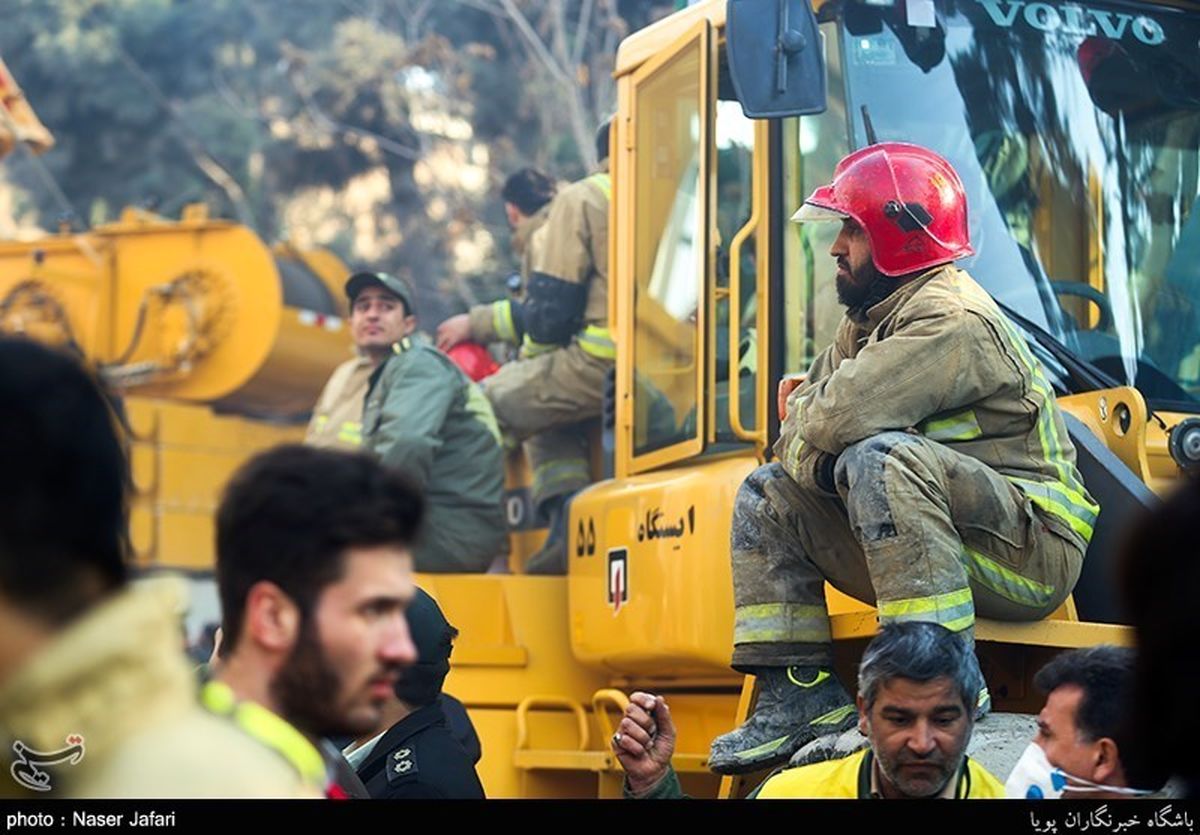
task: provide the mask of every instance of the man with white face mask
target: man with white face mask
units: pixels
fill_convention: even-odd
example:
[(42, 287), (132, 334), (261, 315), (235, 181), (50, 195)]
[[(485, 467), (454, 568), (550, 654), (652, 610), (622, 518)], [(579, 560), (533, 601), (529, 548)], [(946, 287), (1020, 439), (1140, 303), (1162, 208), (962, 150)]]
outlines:
[(1035, 684), (1048, 698), (1037, 719), (1038, 731), (1006, 782), (1006, 796), (1025, 799), (1078, 798), (1115, 799), (1149, 794), (1156, 789), (1134, 788), (1121, 758), (1121, 748), (1127, 743), (1121, 726), (1134, 668), (1134, 650), (1104, 645), (1061, 653), (1035, 675)]

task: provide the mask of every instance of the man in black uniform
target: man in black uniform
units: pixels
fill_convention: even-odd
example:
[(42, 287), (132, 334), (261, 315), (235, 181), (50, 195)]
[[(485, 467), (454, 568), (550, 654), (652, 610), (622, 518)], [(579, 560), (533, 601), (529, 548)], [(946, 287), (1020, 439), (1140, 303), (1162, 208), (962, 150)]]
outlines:
[(448, 622), (434, 599), (421, 589), (417, 589), (416, 597), (406, 612), (413, 641), (418, 650), (418, 663), (404, 669), (395, 687), (397, 699), (388, 709), (391, 728), (346, 754), (371, 797), (377, 799), (483, 799), (485, 794), (473, 766), (473, 760), (456, 738), (439, 699), (443, 682), (448, 672), (453, 639), (459, 634)]

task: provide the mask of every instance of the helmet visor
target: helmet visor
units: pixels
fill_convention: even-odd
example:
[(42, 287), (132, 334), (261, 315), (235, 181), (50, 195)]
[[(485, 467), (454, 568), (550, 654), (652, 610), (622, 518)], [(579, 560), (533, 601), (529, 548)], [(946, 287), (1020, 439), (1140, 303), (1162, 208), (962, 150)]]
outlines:
[(794, 223), (842, 221), (850, 216), (845, 213), (841, 212), (806, 201), (789, 219)]

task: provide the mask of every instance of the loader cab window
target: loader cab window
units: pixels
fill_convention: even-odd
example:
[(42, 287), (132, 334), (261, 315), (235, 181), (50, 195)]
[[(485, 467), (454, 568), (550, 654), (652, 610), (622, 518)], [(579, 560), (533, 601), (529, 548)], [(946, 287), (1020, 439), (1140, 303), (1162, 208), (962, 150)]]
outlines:
[(717, 454), (762, 443), (765, 396), (760, 389), (759, 367), (766, 364), (766, 350), (757, 339), (766, 315), (759, 304), (760, 263), (765, 260), (765, 160), (754, 155), (767, 152), (767, 125), (747, 118), (740, 109), (721, 48), (713, 48), (712, 31), (704, 24), (634, 72), (632, 88), (632, 199), (629, 203), (634, 243), (626, 268), (633, 270), (632, 367), (617, 371), (632, 396), (630, 467), (636, 473), (703, 454)]
[(780, 120), (783, 172), (781, 203), (777, 208), (783, 243), (783, 311), (780, 370), (781, 374), (805, 372), (818, 353), (831, 343), (844, 310), (837, 301), (834, 280), (836, 264), (828, 252), (840, 229), (837, 223), (791, 223), (789, 218), (816, 187), (830, 182), (837, 162), (849, 152), (847, 111), (837, 24), (831, 21), (820, 24), (825, 43), (828, 78), (827, 109), (821, 114)]
[(701, 451), (704, 429), (698, 425), (702, 388), (703, 278), (706, 242), (703, 167), (705, 156), (708, 28), (682, 38), (679, 46), (637, 70), (634, 82), (634, 257), (634, 320), (632, 384), (632, 454), (640, 470)]
[(733, 443), (744, 443), (759, 425), (757, 387), (759, 376), (758, 280), (760, 257), (759, 249), (761, 213), (755, 216), (756, 187), (754, 169), (757, 123), (746, 117), (736, 99), (725, 61), (721, 61), (714, 123), (716, 176), (715, 259), (711, 281), (714, 288), (712, 325), (709, 336), (714, 376), (714, 440), (719, 450)]

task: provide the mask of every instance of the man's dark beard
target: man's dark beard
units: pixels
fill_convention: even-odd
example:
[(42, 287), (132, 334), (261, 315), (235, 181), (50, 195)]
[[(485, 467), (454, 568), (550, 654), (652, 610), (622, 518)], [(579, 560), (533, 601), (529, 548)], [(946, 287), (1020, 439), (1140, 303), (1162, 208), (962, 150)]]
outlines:
[(341, 692), (342, 682), (323, 653), (313, 617), (304, 618), (296, 644), (272, 684), (272, 691), (286, 720), (310, 736), (323, 737), (346, 735), (358, 735), (371, 731), (373, 727), (349, 726), (347, 717), (340, 715), (336, 701)]
[(873, 262), (869, 261), (860, 268), (852, 271), (853, 283), (839, 275), (836, 280), (837, 297), (840, 303), (846, 307), (850, 316), (859, 316), (881, 301), (887, 298), (896, 288), (896, 279), (885, 275), (878, 271)]

